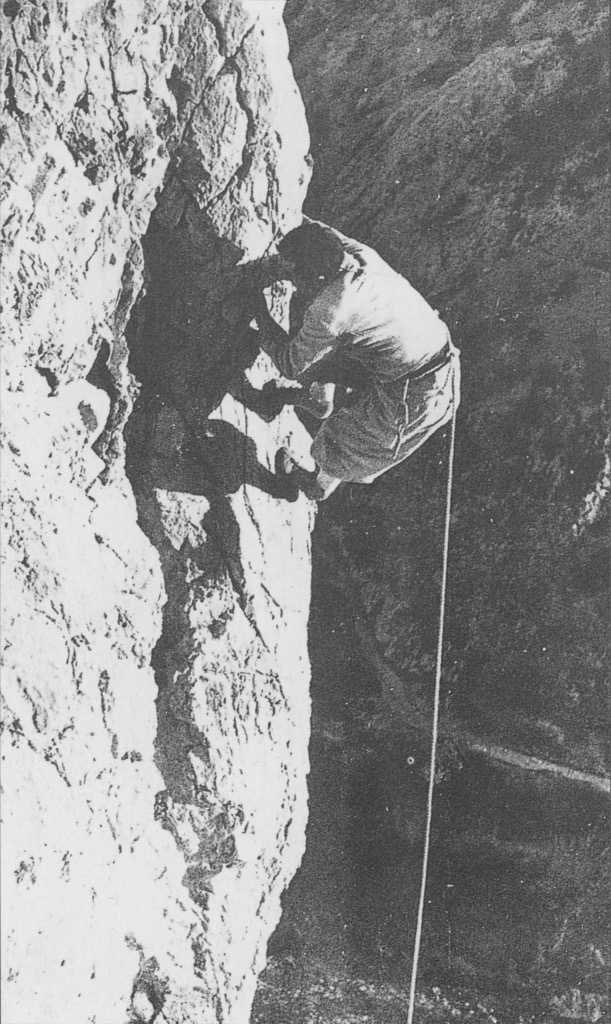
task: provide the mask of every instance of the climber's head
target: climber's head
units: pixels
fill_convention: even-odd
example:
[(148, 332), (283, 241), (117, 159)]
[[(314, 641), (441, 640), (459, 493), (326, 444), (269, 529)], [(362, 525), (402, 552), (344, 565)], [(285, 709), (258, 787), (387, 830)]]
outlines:
[(338, 274), (344, 259), (344, 251), (341, 241), (331, 229), (321, 224), (307, 222), (289, 232), (278, 244), (278, 251), (283, 263), (287, 277), (296, 284), (298, 290), (308, 293), (317, 292)]

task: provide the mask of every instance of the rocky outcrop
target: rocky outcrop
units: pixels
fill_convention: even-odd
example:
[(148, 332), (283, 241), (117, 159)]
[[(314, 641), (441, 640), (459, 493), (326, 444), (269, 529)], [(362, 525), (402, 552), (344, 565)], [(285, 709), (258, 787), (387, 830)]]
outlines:
[[(269, 935), (279, 917), (279, 896), (300, 860), (304, 843), (309, 702), (306, 642), (311, 511), (305, 500), (290, 506), (278, 498), (270, 468), (276, 442), (290, 434), (298, 445), (301, 427), (287, 411), (272, 429), (239, 400), (269, 375), (269, 366), (243, 343), (249, 316), (236, 263), (260, 256), (296, 221), (309, 177), (307, 127), (288, 63), (280, 3), (217, 0), (191, 7), (178, 2), (38, 3), (11, 1), (2, 5), (6, 47), (4, 127), (4, 451), (3, 1010), (7, 1021), (116, 1024), (132, 1021), (246, 1022)], [(131, 316), (145, 279), (147, 294)]]

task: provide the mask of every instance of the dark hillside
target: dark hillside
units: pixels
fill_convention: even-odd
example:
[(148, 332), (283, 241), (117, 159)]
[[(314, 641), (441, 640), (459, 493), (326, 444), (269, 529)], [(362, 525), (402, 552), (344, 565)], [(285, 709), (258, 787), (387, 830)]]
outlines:
[[(379, 4), (296, 1), (287, 5), (293, 64), (307, 105), (316, 164), (306, 210), (378, 248), (441, 312), (463, 354), (463, 398), (459, 422), (448, 633), (446, 715), (492, 738), (534, 754), (597, 773), (603, 772), (608, 564), (606, 550), (609, 480), (607, 363), (609, 318), (607, 36), (603, 4), (472, 2), (446, 4), (383, 2)], [(433, 643), (446, 442), (441, 438), (372, 488), (350, 488), (326, 507), (319, 529), (335, 528), (360, 575), (362, 591), (381, 645), (400, 672), (422, 677)]]
[[(463, 354), (463, 393), (458, 429), (443, 687), (442, 738), (420, 984), (443, 988), (421, 1006), (419, 1020), (479, 1019), (502, 1022), (602, 1021), (608, 981), (606, 852), (608, 797), (595, 785), (568, 779), (568, 769), (604, 777), (608, 697), (608, 372), (609, 286), (607, 14), (602, 3), (420, 0), (290, 0), (286, 10), (295, 74), (305, 99), (316, 167), (305, 211), (374, 246), (440, 310)], [(314, 706), (309, 841), (304, 865), (285, 899), (285, 918), (273, 949), (294, 959), (306, 1005), (293, 1020), (403, 1022), (420, 865), (428, 735), (434, 668), (448, 443), (448, 431), (373, 486), (341, 488), (320, 511), (315, 535), (313, 611), (310, 630)], [(343, 969), (352, 978), (365, 977), (378, 995), (360, 1003), (342, 987)], [(330, 964), (344, 1015), (326, 1008)], [(321, 960), (326, 966), (307, 989), (308, 969)], [(397, 986), (392, 998), (380, 985), (385, 978)], [(541, 774), (537, 758), (555, 770)]]

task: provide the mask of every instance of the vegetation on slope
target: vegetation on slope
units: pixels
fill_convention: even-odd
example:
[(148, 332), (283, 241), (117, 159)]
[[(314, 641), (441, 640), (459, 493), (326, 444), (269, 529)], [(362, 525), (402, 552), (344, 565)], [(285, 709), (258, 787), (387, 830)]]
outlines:
[[(603, 4), (500, 1), (405, 4), (390, 0), (377, 4), (293, 0), (288, 6), (293, 62), (307, 105), (316, 164), (307, 210), (373, 245), (439, 308), (463, 354), (463, 398), (459, 419), (445, 676), (446, 718), (529, 753), (602, 774), (604, 770), (604, 710), (607, 691), (608, 502), (589, 512), (588, 495), (608, 487), (608, 396), (606, 366), (608, 324), (606, 22)], [(379, 641), (394, 666), (416, 686), (428, 686), (434, 651), (448, 432), (371, 488), (351, 487), (330, 501), (319, 528), (333, 531), (352, 564)]]
[[(444, 1010), (423, 998), (421, 1020), (479, 1019), (454, 996), (467, 989), (501, 1022), (605, 1019), (608, 800), (593, 786), (486, 760), (463, 737), (603, 776), (608, 685), (607, 609), (608, 605), (608, 279), (607, 15), (602, 3), (570, 0), (413, 0), (288, 0), (287, 15), (295, 71), (306, 103), (316, 167), (305, 211), (374, 246), (439, 309), (463, 354), (463, 399), (459, 414), (443, 685), (442, 734), (420, 980), (443, 988)], [(286, 1020), (328, 1022), (403, 1019), (420, 870), (439, 593), (448, 438), (445, 430), (405, 464), (370, 486), (341, 488), (320, 511), (314, 545), (314, 584), (310, 633), (314, 705), (309, 840), (303, 867), (285, 898), (285, 917), (271, 948), (283, 965), (266, 976), (259, 994), (262, 1021)], [(368, 1006), (352, 997), (361, 977), (375, 988)], [(325, 996), (331, 980), (342, 994), (335, 1004)], [(384, 984), (395, 986), (393, 999), (384, 1003)]]

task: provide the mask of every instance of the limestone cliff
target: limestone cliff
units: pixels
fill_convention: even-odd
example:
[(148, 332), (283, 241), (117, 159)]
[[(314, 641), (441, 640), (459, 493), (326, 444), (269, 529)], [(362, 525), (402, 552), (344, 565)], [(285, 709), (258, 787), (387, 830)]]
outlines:
[(268, 937), (279, 918), (279, 897), (299, 862), (304, 844), (309, 703), (306, 634), (312, 513), (305, 500), (290, 506), (275, 497), (270, 461), (278, 440), (290, 434), (298, 444), (301, 427), (288, 411), (272, 429), (239, 402), (244, 389), (270, 375), (266, 360), (246, 351), (240, 337), (249, 313), (239, 305), (240, 262), (261, 256), (297, 220), (309, 177), (307, 127), (288, 61), (280, 2), (217, 0), (192, 5), (173, 0), (8, 0), (3, 6), (5, 105), (3, 124), (3, 508), (3, 1018), (11, 1024), (124, 1024), (137, 1021), (246, 1023)]

